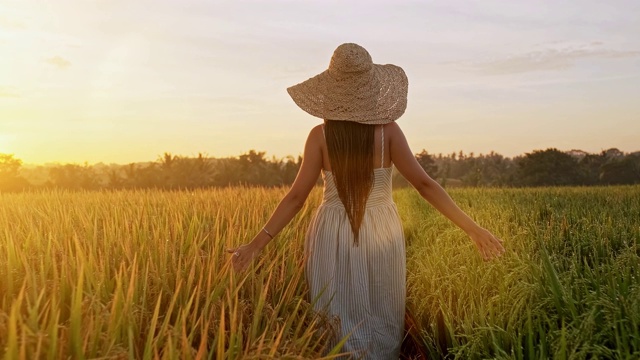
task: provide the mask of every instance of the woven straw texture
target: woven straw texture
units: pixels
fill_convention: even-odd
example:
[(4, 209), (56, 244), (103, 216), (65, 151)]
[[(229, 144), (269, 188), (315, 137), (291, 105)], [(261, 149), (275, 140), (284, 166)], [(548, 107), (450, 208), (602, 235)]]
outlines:
[(384, 65), (374, 64), (367, 50), (357, 44), (347, 43), (339, 46), (334, 52), (327, 70), (301, 83), (287, 89), (294, 102), (302, 109), (313, 116), (328, 120), (337, 120), (352, 121), (365, 124), (384, 124), (397, 120), (404, 112), (407, 105), (408, 80), (402, 68), (389, 64)]

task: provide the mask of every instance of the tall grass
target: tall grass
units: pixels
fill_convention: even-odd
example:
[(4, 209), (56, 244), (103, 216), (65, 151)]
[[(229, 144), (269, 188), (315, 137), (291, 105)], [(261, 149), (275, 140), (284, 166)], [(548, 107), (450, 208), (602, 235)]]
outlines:
[(454, 228), (411, 192), (398, 192), (398, 203), (405, 222), (408, 244), (408, 272), (409, 306), (423, 326), (424, 341), (432, 358), (447, 356), (468, 359), (491, 358), (544, 359), (549, 358), (596, 358), (619, 359), (640, 358), (640, 210), (640, 187), (611, 188), (469, 189), (451, 191), (461, 207), (504, 240), (508, 252), (500, 261), (484, 263), (464, 233)]
[[(312, 313), (302, 268), (304, 232), (321, 194), (316, 188), (304, 209), (264, 252), (251, 271), (237, 275), (230, 270), (224, 250), (249, 240), (261, 227), (286, 190), (233, 188), (185, 192), (136, 191), (75, 193), (60, 191), (0, 195), (0, 355), (7, 359), (65, 358), (194, 359), (321, 358), (328, 335), (322, 318)], [(483, 262), (465, 235), (423, 202), (413, 190), (401, 190), (394, 193), (404, 222), (408, 245), (408, 304), (429, 357), (488, 358), (632, 358), (640, 356), (640, 187), (516, 190), (456, 190), (451, 193), (458, 203), (483, 225), (504, 239), (508, 252), (500, 261)], [(334, 348), (331, 357), (341, 350)]]
[(324, 346), (321, 320), (313, 315), (305, 296), (305, 285), (301, 269), (301, 241), (305, 228), (300, 222), (309, 217), (310, 208), (306, 207), (281, 236), (277, 244), (268, 248), (255, 266), (255, 272), (237, 276), (229, 268), (224, 250), (247, 240), (258, 231), (284, 190), (228, 189), (190, 192), (161, 192), (157, 191), (94, 193), (51, 192), (2, 196), (0, 211), (0, 346), (6, 358), (128, 358), (145, 359), (158, 358), (258, 358), (271, 357), (316, 358)]

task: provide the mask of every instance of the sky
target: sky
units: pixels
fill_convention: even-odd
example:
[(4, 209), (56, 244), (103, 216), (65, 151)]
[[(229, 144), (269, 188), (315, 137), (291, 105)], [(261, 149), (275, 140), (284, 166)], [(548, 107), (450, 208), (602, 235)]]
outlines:
[(494, 151), (509, 157), (547, 148), (596, 152), (613, 147), (629, 153), (640, 149), (640, 1), (635, 0), (395, 1), (237, 1), (153, 0), (69, 1), (1, 0), (0, 5), (0, 153), (8, 153), (28, 164), (51, 163), (125, 163), (155, 160), (165, 152), (189, 157), (201, 153), (214, 157), (236, 156), (254, 149), (278, 157), (301, 154), (308, 131), (322, 121), (297, 108), (285, 89), (325, 70), (336, 46), (353, 41), (367, 48), (375, 63), (401, 65), (409, 79), (408, 109), (398, 122), (414, 152), (447, 153), (462, 151), (478, 154)]

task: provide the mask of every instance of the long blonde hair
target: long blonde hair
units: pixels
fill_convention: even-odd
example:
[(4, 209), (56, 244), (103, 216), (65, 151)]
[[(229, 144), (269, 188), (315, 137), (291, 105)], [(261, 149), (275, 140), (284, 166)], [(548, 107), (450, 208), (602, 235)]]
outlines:
[(325, 120), (325, 131), (328, 154), (338, 195), (344, 206), (354, 235), (354, 242), (357, 246), (359, 242), (359, 230), (364, 217), (366, 203), (374, 181), (373, 172), (375, 126), (348, 121), (339, 121)]

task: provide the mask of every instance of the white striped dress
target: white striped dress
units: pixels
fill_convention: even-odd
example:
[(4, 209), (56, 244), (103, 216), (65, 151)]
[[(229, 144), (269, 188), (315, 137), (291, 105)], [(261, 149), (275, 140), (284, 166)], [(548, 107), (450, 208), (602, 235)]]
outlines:
[(315, 311), (326, 312), (330, 319), (338, 320), (337, 336), (331, 344), (335, 345), (343, 336), (349, 336), (342, 351), (353, 353), (354, 358), (371, 359), (398, 359), (404, 328), (405, 298), (405, 241), (399, 216), (392, 198), (392, 168), (381, 167), (374, 169), (374, 183), (366, 205), (365, 215), (360, 228), (359, 245), (354, 245), (354, 238), (344, 206), (339, 198), (331, 171), (323, 171), (324, 188), (323, 199), (309, 227), (305, 244), (306, 262), (306, 274)]

